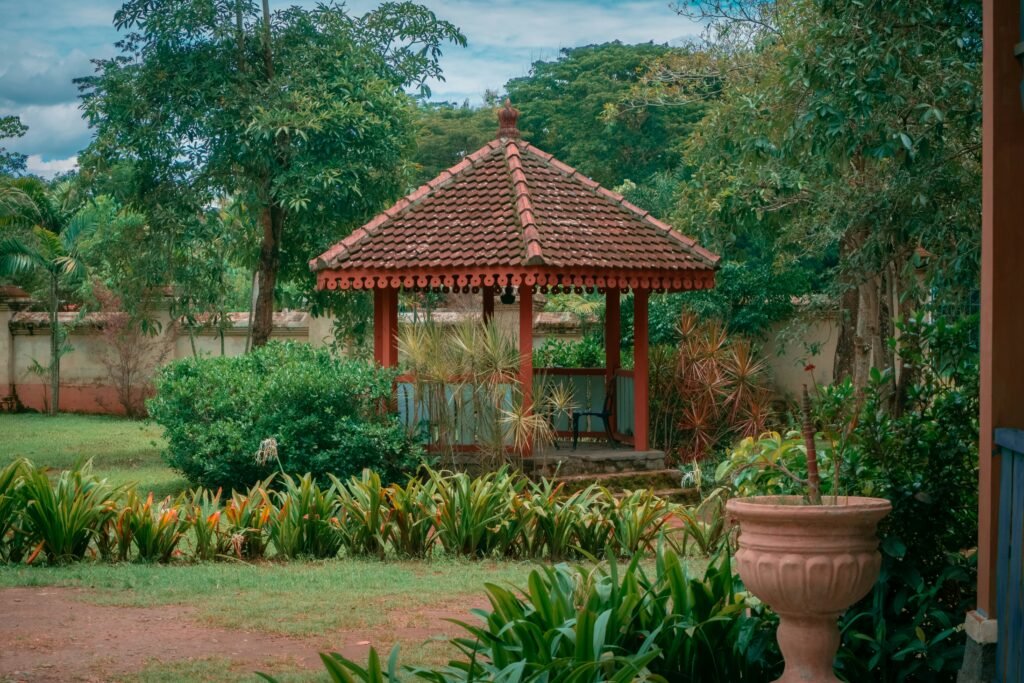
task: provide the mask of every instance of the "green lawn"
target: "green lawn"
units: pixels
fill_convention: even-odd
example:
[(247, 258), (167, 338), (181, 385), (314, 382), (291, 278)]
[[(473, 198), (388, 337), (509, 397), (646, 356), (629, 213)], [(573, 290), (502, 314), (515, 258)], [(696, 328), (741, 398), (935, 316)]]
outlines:
[(65, 414), (53, 418), (37, 414), (0, 414), (0, 467), (18, 457), (26, 457), (35, 464), (61, 469), (69, 468), (79, 459), (92, 459), (96, 473), (108, 478), (114, 484), (136, 482), (143, 491), (152, 491), (158, 496), (173, 494), (185, 489), (187, 482), (163, 463), (160, 454), (165, 445), (160, 427), (151, 423), (109, 417)]

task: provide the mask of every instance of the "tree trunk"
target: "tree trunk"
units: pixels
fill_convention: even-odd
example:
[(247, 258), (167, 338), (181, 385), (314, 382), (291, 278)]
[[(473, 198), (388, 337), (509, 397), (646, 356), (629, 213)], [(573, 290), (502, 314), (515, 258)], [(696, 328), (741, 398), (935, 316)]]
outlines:
[(839, 335), (836, 348), (833, 370), (833, 381), (838, 383), (853, 377), (854, 339), (854, 329), (858, 314), (858, 304), (859, 298), (857, 288), (851, 287), (841, 297), (837, 323), (839, 327)]
[(56, 273), (50, 273), (50, 301), (51, 357), (50, 371), (51, 387), (51, 400), (49, 408), (49, 415), (56, 416), (59, 411), (60, 365), (60, 335), (58, 310), (59, 306), (58, 285), (58, 277)]
[(858, 389), (864, 388), (869, 382), (871, 369), (879, 364), (882, 356), (880, 323), (881, 319), (881, 278), (876, 275), (863, 281), (858, 287), (858, 314), (856, 319), (854, 341), (854, 359), (853, 376), (854, 386)]
[[(853, 376), (854, 362), (855, 332), (855, 326), (858, 316), (859, 301), (858, 290), (851, 284), (843, 293), (840, 299), (840, 306), (837, 323), (839, 327), (839, 335), (835, 355), (833, 370), (833, 381), (838, 383)], [(840, 243), (840, 261), (848, 259), (852, 250), (849, 237), (844, 237)]]
[[(264, 346), (269, 340), (273, 330), (274, 297), (280, 262), (280, 250), (284, 219), (284, 209), (276, 201), (273, 196), (271, 179), (269, 175), (264, 182), (263, 193), (266, 204), (262, 213), (263, 235), (258, 266), (257, 293), (253, 320), (252, 347)], [(268, 82), (273, 81), (275, 73), (272, 55), (271, 38), (271, 19), (268, 0), (262, 1), (263, 34), (263, 51), (265, 75)]]
[(256, 303), (254, 309), (254, 317), (252, 337), (252, 347), (264, 346), (270, 339), (273, 329), (274, 296), (280, 263), (280, 249), (284, 218), (284, 209), (271, 200), (269, 206), (264, 209), (262, 217), (263, 233), (258, 268)]

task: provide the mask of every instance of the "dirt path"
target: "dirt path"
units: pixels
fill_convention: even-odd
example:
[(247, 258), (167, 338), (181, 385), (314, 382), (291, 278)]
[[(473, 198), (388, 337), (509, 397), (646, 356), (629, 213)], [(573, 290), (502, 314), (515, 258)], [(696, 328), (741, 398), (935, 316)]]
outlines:
[(44, 587), (0, 589), (0, 681), (108, 681), (140, 670), (150, 664), (220, 658), (251, 671), (286, 667), (291, 669), (320, 668), (319, 650), (337, 651), (360, 662), (372, 644), (385, 654), (394, 641), (421, 642), (438, 635), (452, 635), (459, 630), (445, 618), (464, 618), (471, 605), (459, 604), (450, 611), (435, 608), (388, 616), (387, 624), (365, 631), (336, 631), (307, 639), (209, 626), (197, 621), (194, 608), (173, 605), (147, 608), (94, 605), (84, 600), (89, 594), (81, 589)]

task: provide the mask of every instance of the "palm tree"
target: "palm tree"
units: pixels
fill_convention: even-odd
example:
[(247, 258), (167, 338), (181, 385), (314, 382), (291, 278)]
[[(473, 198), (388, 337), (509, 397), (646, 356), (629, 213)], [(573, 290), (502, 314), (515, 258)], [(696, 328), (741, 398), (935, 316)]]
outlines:
[(93, 214), (85, 210), (72, 181), (65, 180), (54, 184), (48, 184), (36, 178), (19, 178), (5, 185), (0, 192), (0, 276), (34, 273), (45, 276), (48, 292), (47, 301), (51, 330), (51, 360), (50, 365), (51, 399), (48, 414), (57, 415), (59, 402), (60, 362), (62, 337), (58, 318), (61, 285), (79, 283), (85, 275), (86, 268), (78, 248), (80, 238), (95, 227)]

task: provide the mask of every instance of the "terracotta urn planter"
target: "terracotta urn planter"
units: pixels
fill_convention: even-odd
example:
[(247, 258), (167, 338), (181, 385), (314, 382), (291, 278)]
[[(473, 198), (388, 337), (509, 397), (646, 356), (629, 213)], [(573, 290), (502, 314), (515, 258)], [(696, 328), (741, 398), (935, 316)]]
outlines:
[(841, 641), (836, 620), (846, 609), (870, 592), (878, 576), (881, 561), (876, 533), (877, 523), (891, 511), (891, 504), (885, 499), (840, 496), (836, 504), (808, 505), (798, 496), (765, 496), (729, 500), (726, 507), (730, 518), (739, 523), (740, 531), (735, 565), (746, 587), (781, 616), (777, 637), (785, 662), (784, 674), (776, 683), (838, 683), (832, 664)]

